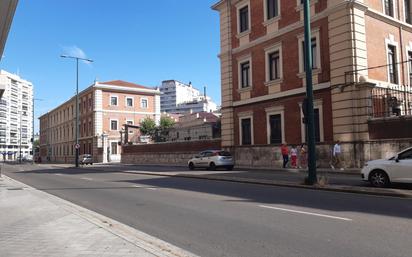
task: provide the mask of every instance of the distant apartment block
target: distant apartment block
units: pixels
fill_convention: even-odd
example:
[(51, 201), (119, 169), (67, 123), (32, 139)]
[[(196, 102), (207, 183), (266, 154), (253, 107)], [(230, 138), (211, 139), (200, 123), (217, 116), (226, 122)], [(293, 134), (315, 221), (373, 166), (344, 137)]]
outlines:
[(160, 88), (161, 96), (161, 111), (168, 113), (176, 113), (181, 114), (185, 113), (208, 112), (213, 112), (217, 110), (217, 105), (213, 102), (211, 98), (206, 96), (197, 89), (192, 86), (191, 83), (185, 84), (175, 80), (169, 80), (163, 81)]
[(17, 75), (0, 70), (0, 86), (5, 89), (2, 97), (0, 100), (0, 154), (3, 154), (2, 158), (9, 160), (16, 160), (19, 156), (19, 150), (20, 148), (22, 157), (32, 154), (32, 144), (31, 140), (33, 127), (32, 128), (33, 120), (33, 87), (32, 83), (21, 78)]
[[(92, 154), (96, 162), (120, 161), (121, 148), (120, 143), (124, 124), (135, 125), (139, 125), (144, 118), (149, 117), (159, 122), (160, 118), (160, 92), (155, 89), (119, 80), (104, 82), (96, 82), (81, 92), (79, 94), (79, 130), (80, 154)], [(40, 117), (40, 155), (43, 161), (48, 160), (54, 162), (73, 163), (75, 156), (75, 104), (76, 98), (72, 97), (71, 99)], [(139, 136), (133, 131), (129, 131), (134, 135), (129, 135), (129, 141), (134, 140), (139, 140)]]
[[(11, 25), (17, 5), (18, 1), (19, 0), (3, 0), (1, 1), (0, 2), (0, 62), (3, 57), (3, 53)], [(1, 84), (0, 87), (0, 97), (1, 99), (3, 92), (4, 94), (5, 89)]]

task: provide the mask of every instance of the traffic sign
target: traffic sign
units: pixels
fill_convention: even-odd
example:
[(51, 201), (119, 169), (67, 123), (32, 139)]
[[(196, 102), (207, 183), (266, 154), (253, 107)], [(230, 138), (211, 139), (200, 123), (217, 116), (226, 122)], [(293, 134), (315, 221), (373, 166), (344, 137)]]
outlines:
[(76, 144), (75, 147), (76, 149), (80, 149), (80, 144)]

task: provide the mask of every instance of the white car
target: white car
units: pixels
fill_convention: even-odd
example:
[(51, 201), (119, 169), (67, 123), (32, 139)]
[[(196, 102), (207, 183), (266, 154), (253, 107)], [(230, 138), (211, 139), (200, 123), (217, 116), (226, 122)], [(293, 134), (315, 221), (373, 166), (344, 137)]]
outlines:
[(366, 163), (364, 167), (361, 172), (362, 179), (370, 182), (373, 186), (378, 187), (383, 187), (388, 186), (391, 182), (402, 183), (412, 183), (412, 147), (404, 150), (400, 152), (392, 158), (386, 159), (373, 160)]
[(225, 168), (228, 170), (232, 170), (234, 166), (234, 163), (233, 158), (229, 152), (220, 150), (208, 150), (202, 152), (198, 155), (188, 161), (188, 166), (190, 170), (192, 170), (199, 167), (207, 168), (211, 170), (214, 170), (219, 167)]

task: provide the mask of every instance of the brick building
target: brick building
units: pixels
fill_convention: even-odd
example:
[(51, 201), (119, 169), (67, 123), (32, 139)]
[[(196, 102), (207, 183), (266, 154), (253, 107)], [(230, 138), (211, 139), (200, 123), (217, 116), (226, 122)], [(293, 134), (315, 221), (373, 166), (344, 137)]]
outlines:
[[(118, 143), (121, 139), (122, 126), (127, 123), (137, 125), (147, 116), (159, 121), (160, 117), (160, 91), (143, 86), (119, 80), (106, 82), (96, 82), (81, 92), (79, 94), (79, 133), (80, 154), (92, 154), (96, 162), (120, 161), (120, 154), (121, 148)], [(60, 162), (69, 163), (74, 162), (75, 154), (75, 106), (76, 98), (74, 97), (40, 117), (40, 155), (43, 161), (48, 160), (55, 162)], [(139, 140), (139, 136), (133, 135), (128, 138), (137, 141)]]
[[(412, 131), (399, 136), (392, 132), (376, 137), (377, 121), (403, 118), (408, 120), (411, 115), (411, 94), (410, 83), (412, 76), (412, 23), (411, 0), (317, 0), (310, 3), (312, 38), (311, 42), (312, 56), (316, 140), (319, 160), (323, 165), (328, 164), (330, 144), (335, 140), (342, 140), (347, 166), (361, 166), (364, 160), (385, 156), (412, 142)], [(239, 166), (274, 166), (280, 159), (278, 147), (280, 143), (299, 144), (306, 141), (306, 129), (302, 121), (302, 102), (306, 93), (303, 44), (303, 8), (301, 0), (221, 0), (211, 8), (220, 12), (221, 52), (222, 120), (222, 146), (234, 150)], [(384, 144), (380, 139), (394, 139), (398, 140)]]

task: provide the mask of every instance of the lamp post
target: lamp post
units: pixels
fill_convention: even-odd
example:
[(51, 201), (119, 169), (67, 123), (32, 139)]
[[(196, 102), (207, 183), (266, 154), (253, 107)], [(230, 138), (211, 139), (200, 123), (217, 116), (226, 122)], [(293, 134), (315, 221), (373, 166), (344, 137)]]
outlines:
[(307, 119), (308, 147), (308, 184), (313, 185), (317, 181), (316, 170), (316, 157), (315, 134), (314, 119), (313, 96), (312, 75), (313, 61), (311, 45), (311, 37), (310, 14), (310, 0), (304, 0), (304, 41), (305, 55), (304, 57), (306, 61), (305, 63), (306, 77), (306, 93), (307, 101), (306, 105)]
[(79, 168), (79, 147), (77, 147), (79, 144), (79, 96), (78, 84), (79, 80), (78, 69), (79, 60), (81, 60), (89, 62), (93, 62), (93, 60), (85, 58), (78, 57), (66, 55), (61, 55), (62, 58), (66, 58), (75, 59), (76, 61), (76, 108), (76, 120), (75, 124), (76, 128), (75, 139), (76, 143), (75, 152), (75, 166)]

